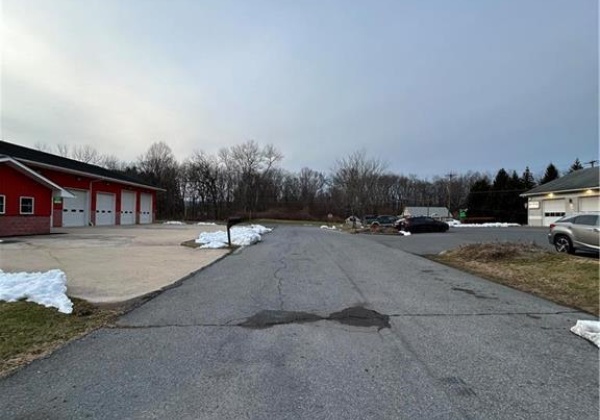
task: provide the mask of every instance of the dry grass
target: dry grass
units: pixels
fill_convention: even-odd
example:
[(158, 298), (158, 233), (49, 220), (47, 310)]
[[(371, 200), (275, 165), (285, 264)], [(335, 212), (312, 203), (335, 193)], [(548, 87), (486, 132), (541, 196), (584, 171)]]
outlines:
[(59, 313), (55, 308), (48, 308), (34, 303), (22, 301), (10, 303), (0, 301), (0, 376), (7, 374), (14, 369), (35, 359), (46, 355), (67, 342), (90, 332), (104, 325), (114, 319), (122, 310), (116, 309), (100, 308), (80, 299), (72, 299), (74, 306), (74, 312), (70, 315)]
[(551, 252), (533, 244), (515, 243), (491, 243), (466, 245), (434, 257), (435, 260), (517, 289), (532, 293), (563, 305), (580, 309), (599, 316), (599, 260), (595, 259)]

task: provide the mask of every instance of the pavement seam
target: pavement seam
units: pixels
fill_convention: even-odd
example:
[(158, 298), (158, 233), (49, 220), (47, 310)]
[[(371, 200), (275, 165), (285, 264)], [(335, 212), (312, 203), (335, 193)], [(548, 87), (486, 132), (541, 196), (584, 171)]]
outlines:
[(163, 325), (107, 325), (106, 328), (109, 329), (121, 329), (125, 330), (130, 329), (149, 329), (172, 328), (182, 328), (205, 327), (238, 327), (238, 325), (224, 324), (167, 324)]
[[(498, 313), (470, 313), (448, 314), (441, 313), (431, 314), (390, 314), (389, 317), (399, 318), (420, 317), (458, 317), (481, 316), (510, 316), (551, 315), (576, 314), (583, 313), (580, 311), (560, 311), (556, 312), (520, 312)], [(211, 323), (185, 324), (144, 325), (121, 325), (119, 324), (107, 325), (106, 328), (113, 329), (142, 329), (167, 328), (214, 327), (244, 327), (240, 325), (231, 323), (234, 321), (229, 321), (223, 324)], [(274, 324), (277, 325), (285, 325), (294, 324), (294, 322), (290, 323)], [(326, 317), (321, 320), (328, 320)]]
[(584, 314), (583, 312), (574, 310), (572, 311), (542, 312), (510, 312), (488, 313), (458, 313), (454, 314), (448, 313), (436, 313), (428, 314), (424, 313), (408, 314), (390, 314), (389, 317), (452, 317), (475, 316), (505, 316), (524, 315), (528, 316), (533, 315), (551, 315), (574, 314)]

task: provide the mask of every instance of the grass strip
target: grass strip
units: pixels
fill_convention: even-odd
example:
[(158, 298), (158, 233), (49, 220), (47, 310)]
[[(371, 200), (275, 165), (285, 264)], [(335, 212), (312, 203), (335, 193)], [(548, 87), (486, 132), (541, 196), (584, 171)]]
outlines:
[(593, 258), (554, 253), (533, 244), (517, 243), (481, 243), (467, 245), (430, 257), (434, 260), (504, 285), (542, 297), (562, 305), (579, 309), (595, 315), (600, 315), (599, 306), (599, 259)]
[(88, 333), (104, 325), (121, 313), (119, 309), (100, 308), (80, 299), (71, 298), (74, 304), (73, 314), (62, 314), (54, 308), (48, 308), (35, 303), (22, 301), (14, 302), (0, 302), (0, 376), (4, 376), (16, 368), (45, 355), (73, 339)]

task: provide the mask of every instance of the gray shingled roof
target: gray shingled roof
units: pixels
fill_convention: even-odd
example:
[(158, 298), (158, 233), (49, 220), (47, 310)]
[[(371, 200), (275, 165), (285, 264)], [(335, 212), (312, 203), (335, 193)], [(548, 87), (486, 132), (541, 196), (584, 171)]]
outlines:
[(520, 195), (524, 197), (534, 195), (539, 195), (543, 194), (592, 189), (600, 187), (600, 167), (595, 167), (578, 170), (565, 175), (555, 180), (536, 187)]
[(48, 153), (0, 140), (0, 156), (4, 155), (19, 161), (27, 163), (36, 163), (48, 165), (69, 170), (81, 172), (100, 177), (117, 181), (125, 182), (156, 190), (161, 190), (163, 189), (136, 178), (98, 166), (82, 162)]

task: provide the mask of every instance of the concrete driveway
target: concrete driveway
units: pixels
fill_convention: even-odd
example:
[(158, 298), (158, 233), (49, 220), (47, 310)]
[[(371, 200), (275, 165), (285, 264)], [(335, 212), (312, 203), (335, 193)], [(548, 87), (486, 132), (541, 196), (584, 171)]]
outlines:
[(123, 302), (163, 288), (227, 255), (227, 250), (194, 249), (181, 246), (182, 242), (197, 238), (201, 231), (225, 230), (225, 226), (168, 225), (155, 225), (111, 227), (69, 228), (55, 229), (51, 235), (11, 238), (0, 245), (0, 268), (6, 272), (35, 271), (45, 271), (59, 268), (67, 274), (68, 295), (97, 303), (112, 303)]

